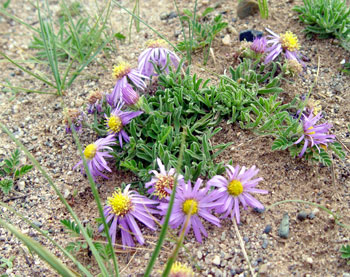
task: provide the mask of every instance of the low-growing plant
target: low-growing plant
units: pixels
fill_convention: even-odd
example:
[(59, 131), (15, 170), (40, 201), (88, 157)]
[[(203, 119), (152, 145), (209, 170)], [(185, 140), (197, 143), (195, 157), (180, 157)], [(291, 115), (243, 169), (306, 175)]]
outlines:
[[(196, 75), (192, 76), (188, 75), (182, 76), (179, 70), (168, 75), (160, 75), (158, 79), (159, 88), (154, 95), (146, 95), (143, 99), (144, 113), (132, 120), (125, 128), (130, 137), (130, 142), (122, 147), (114, 147), (115, 151), (113, 155), (116, 160), (116, 165), (130, 170), (140, 177), (140, 180), (145, 181), (149, 178), (149, 171), (154, 168), (157, 157), (161, 159), (166, 166), (175, 167), (181, 144), (181, 133), (184, 128), (187, 132), (183, 165), (185, 179), (196, 179), (200, 176), (213, 176), (222, 172), (224, 168), (222, 163), (213, 162), (218, 155), (231, 144), (212, 145), (211, 140), (221, 129), (218, 125), (221, 121), (230, 111), (226, 104), (228, 96), (223, 94), (214, 86), (208, 87), (209, 80), (197, 79)], [(96, 113), (93, 128), (100, 135), (106, 135), (107, 131), (104, 118), (98, 119)], [(111, 109), (105, 105), (105, 112), (108, 117)]]
[(321, 38), (325, 38), (334, 37), (340, 40), (342, 46), (348, 50), (350, 50), (350, 7), (347, 6), (346, 0), (303, 0), (304, 6), (296, 6), (293, 8), (296, 12), (300, 13), (299, 18), (301, 21), (307, 25), (304, 31), (309, 34), (317, 34)]
[[(71, 16), (69, 8), (65, 4), (64, 0), (62, 2), (68, 18), (68, 24), (61, 18), (59, 31), (55, 32), (53, 25), (53, 19), (47, 1), (44, 4), (44, 8), (37, 3), (38, 20), (40, 25), (39, 29), (34, 28), (15, 16), (9, 14), (3, 10), (0, 10), (2, 13), (34, 31), (34, 41), (31, 46), (39, 50), (37, 57), (38, 58), (49, 64), (53, 77), (53, 82), (50, 77), (43, 73), (37, 74), (21, 66), (19, 62), (15, 61), (2, 52), (0, 54), (8, 61), (26, 73), (39, 80), (55, 90), (58, 95), (62, 95), (63, 91), (72, 84), (88, 64), (90, 64), (101, 51), (102, 51), (113, 37), (104, 37), (107, 20), (110, 14), (111, 5), (110, 0), (91, 25), (91, 18), (85, 18), (81, 17), (75, 20)], [(46, 92), (31, 90), (27, 88), (15, 87), (19, 90), (29, 92), (44, 93)], [(33, 63), (43, 63), (37, 61), (37, 59), (33, 59)], [(65, 62), (64, 67), (60, 64), (63, 60)], [(3, 86), (12, 88), (11, 86), (5, 85)]]
[(8, 158), (3, 160), (0, 164), (0, 178), (1, 176), (0, 184), (0, 188), (4, 194), (8, 194), (11, 190), (13, 186), (15, 181), (16, 181), (31, 170), (33, 166), (31, 165), (20, 165), (20, 152), (17, 148)]
[[(61, 220), (62, 224), (74, 239), (74, 241), (69, 242), (65, 248), (69, 252), (75, 255), (79, 253), (84, 250), (91, 254), (91, 252), (88, 245), (81, 233), (79, 226), (75, 222), (68, 219)], [(109, 244), (93, 241), (93, 243), (103, 260), (110, 260), (112, 257), (112, 250)], [(90, 226), (86, 226), (86, 231), (89, 237), (93, 240), (94, 236), (94, 231)]]
[(350, 265), (350, 245), (344, 245), (339, 249), (341, 250), (339, 250), (341, 254), (341, 258), (346, 259), (348, 264)]
[(184, 41), (179, 43), (177, 46), (178, 50), (192, 52), (203, 48), (203, 57), (204, 59), (203, 64), (206, 65), (209, 57), (210, 50), (212, 43), (215, 38), (221, 31), (227, 27), (228, 23), (222, 21), (222, 15), (220, 14), (216, 16), (210, 21), (210, 14), (216, 10), (210, 7), (206, 8), (204, 12), (200, 15), (196, 15), (196, 5), (193, 14), (189, 9), (184, 9), (183, 12), (185, 15), (180, 17), (180, 20), (188, 25), (188, 33), (187, 40), (185, 34)]

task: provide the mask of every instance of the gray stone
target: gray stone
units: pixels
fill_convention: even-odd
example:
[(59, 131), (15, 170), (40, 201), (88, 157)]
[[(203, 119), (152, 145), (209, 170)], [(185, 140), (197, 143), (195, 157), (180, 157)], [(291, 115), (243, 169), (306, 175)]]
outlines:
[(221, 262), (220, 257), (221, 256), (215, 255), (213, 260), (212, 263), (218, 266), (219, 266)]
[(271, 229), (272, 231), (272, 226), (270, 225), (266, 225), (266, 226), (263, 232), (266, 234), (270, 233)]
[(288, 238), (289, 234), (289, 217), (288, 213), (285, 213), (282, 220), (278, 231), (278, 235), (282, 238)]
[(262, 248), (265, 249), (268, 247), (268, 240), (266, 239), (263, 240)]
[(308, 212), (302, 211), (298, 213), (297, 218), (298, 220), (303, 221), (307, 218), (308, 214), (306, 213)]
[(257, 2), (253, 0), (243, 0), (239, 2), (237, 9), (237, 16), (241, 19), (243, 19), (247, 17), (255, 14), (258, 13), (259, 9), (259, 6)]

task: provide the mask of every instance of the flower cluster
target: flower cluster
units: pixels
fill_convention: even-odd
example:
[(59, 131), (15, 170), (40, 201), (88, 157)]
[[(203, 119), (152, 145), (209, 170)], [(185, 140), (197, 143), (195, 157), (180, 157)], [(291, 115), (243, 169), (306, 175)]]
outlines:
[[(140, 244), (144, 243), (140, 230), (134, 219), (135, 218), (149, 227), (154, 231), (154, 213), (163, 216), (162, 223), (169, 208), (169, 204), (172, 191), (174, 189), (175, 179), (177, 184), (175, 192), (174, 204), (172, 210), (169, 221), (169, 226), (174, 229), (181, 227), (180, 231), (187, 235), (192, 228), (195, 237), (198, 242), (202, 242), (202, 236), (209, 237), (203, 223), (206, 221), (216, 226), (220, 227), (220, 219), (214, 213), (222, 214), (221, 218), (230, 217), (240, 223), (240, 214), (239, 207), (240, 202), (245, 210), (249, 206), (255, 208), (263, 209), (263, 205), (250, 194), (255, 193), (266, 194), (268, 191), (255, 188), (263, 178), (252, 178), (257, 175), (259, 170), (254, 166), (248, 169), (237, 165), (234, 169), (231, 165), (227, 165), (227, 172), (228, 178), (221, 176), (215, 176), (206, 183), (205, 187), (200, 177), (192, 187), (191, 181), (186, 182), (182, 176), (177, 174), (173, 168), (167, 171), (161, 161), (157, 159), (160, 172), (153, 170), (150, 173), (154, 175), (151, 181), (146, 184), (148, 191), (154, 197), (154, 201), (139, 195), (135, 192), (129, 192), (130, 184), (125, 188), (123, 192), (119, 189), (108, 201), (105, 211), (105, 216), (108, 222), (112, 222), (109, 232), (114, 243), (117, 229), (119, 227), (121, 233), (123, 246), (134, 246), (134, 242), (131, 237), (133, 234)], [(103, 226), (101, 226), (99, 231), (103, 231)]]
[[(100, 139), (93, 143), (86, 146), (83, 153), (86, 159), (91, 173), (94, 178), (99, 177), (107, 178), (102, 171), (111, 171), (107, 164), (106, 158), (113, 157), (109, 154), (113, 149), (109, 146), (116, 145), (117, 139), (121, 148), (123, 147), (123, 141), (129, 143), (130, 139), (124, 128), (134, 118), (142, 114), (143, 110), (133, 111), (127, 111), (123, 110), (123, 106), (132, 106), (137, 109), (141, 108), (142, 104), (138, 90), (144, 90), (146, 87), (146, 82), (153, 75), (155, 75), (154, 66), (157, 66), (160, 71), (169, 72), (169, 59), (175, 68), (179, 65), (180, 60), (176, 54), (165, 48), (165, 42), (162, 40), (148, 42), (148, 48), (140, 54), (138, 69), (133, 69), (127, 62), (120, 62), (113, 70), (113, 75), (117, 80), (112, 92), (106, 95), (99, 91), (94, 91), (90, 92), (87, 98), (88, 108), (87, 112), (90, 114), (96, 113), (102, 113), (103, 105), (109, 105), (108, 112), (104, 114), (105, 126), (108, 132), (108, 137)], [(71, 128), (68, 123), (70, 119), (76, 131), (81, 131), (84, 114), (76, 109), (70, 109), (65, 111), (64, 116), (64, 122), (66, 125), (66, 131), (71, 133)], [(85, 173), (81, 159), (73, 168), (81, 167), (82, 173)]]

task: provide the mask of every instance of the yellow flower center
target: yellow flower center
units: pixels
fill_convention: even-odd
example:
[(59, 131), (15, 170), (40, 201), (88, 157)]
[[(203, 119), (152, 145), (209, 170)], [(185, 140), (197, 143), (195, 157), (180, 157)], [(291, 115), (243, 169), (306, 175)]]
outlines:
[(148, 48), (165, 48), (167, 45), (166, 41), (162, 39), (158, 39), (156, 40), (150, 40), (146, 42), (147, 49)]
[(174, 177), (172, 176), (161, 176), (158, 180), (155, 185), (155, 190), (154, 194), (158, 196), (159, 200), (160, 199), (167, 197), (169, 194), (166, 189), (168, 189), (172, 190), (174, 182)]
[(197, 213), (198, 211), (198, 202), (196, 200), (192, 199), (187, 199), (189, 200), (185, 200), (184, 204), (183, 202), (183, 208), (182, 206), (183, 212), (187, 215), (192, 215)]
[(119, 133), (122, 128), (123, 127), (122, 122), (119, 116), (113, 116), (112, 114), (112, 116), (108, 118), (107, 123), (108, 126), (110, 131), (114, 132), (115, 133)]
[(230, 195), (235, 196), (239, 196), (243, 191), (243, 186), (241, 182), (237, 180), (232, 180), (229, 184), (227, 188), (228, 191)]
[(292, 33), (293, 32), (288, 31), (284, 34), (280, 34), (281, 43), (284, 50), (288, 50), (292, 52), (298, 50), (300, 46), (298, 40), (297, 36)]
[(130, 198), (127, 196), (122, 194), (121, 190), (119, 187), (116, 192), (113, 193), (113, 196), (108, 198), (108, 204), (112, 209), (113, 213), (119, 216), (123, 216), (127, 214), (132, 208), (132, 204)]
[(87, 145), (84, 151), (84, 155), (86, 159), (91, 160), (95, 157), (97, 150), (97, 146), (94, 144), (91, 144)]
[(174, 262), (172, 266), (170, 272), (169, 277), (175, 277), (179, 276), (184, 277), (190, 277), (194, 276), (194, 273), (191, 268), (190, 268), (179, 262)]
[[(311, 131), (313, 132), (307, 132), (308, 136), (309, 135), (315, 134), (315, 131)], [(311, 130), (315, 128), (312, 126), (310, 127), (306, 130)]]
[(324, 144), (320, 144), (319, 146), (326, 151), (327, 151), (327, 145)]
[(113, 71), (113, 75), (115, 78), (119, 80), (120, 79), (126, 75), (131, 71), (131, 65), (125, 62), (121, 62), (116, 66), (114, 66)]

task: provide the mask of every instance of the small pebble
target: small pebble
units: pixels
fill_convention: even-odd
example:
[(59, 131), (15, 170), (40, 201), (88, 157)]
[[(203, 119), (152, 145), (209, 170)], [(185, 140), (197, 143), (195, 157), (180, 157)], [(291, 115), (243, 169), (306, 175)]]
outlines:
[(260, 213), (260, 214), (265, 212), (265, 208), (261, 209), (255, 207), (253, 210), (255, 212)]
[(259, 6), (257, 2), (253, 0), (240, 0), (237, 9), (237, 16), (241, 19), (243, 19), (247, 17), (255, 14), (258, 13), (259, 9)]
[(282, 220), (278, 231), (278, 235), (282, 238), (288, 238), (289, 234), (289, 217), (288, 213), (285, 213)]
[(249, 42), (253, 42), (253, 40), (257, 37), (261, 37), (263, 36), (263, 32), (256, 30), (244, 30), (246, 31), (241, 31), (239, 34), (239, 39), (240, 41), (244, 41), (245, 40)]
[(226, 34), (222, 40), (223, 45), (230, 45), (231, 43), (231, 39), (229, 34), (227, 34), (227, 36)]
[(298, 220), (303, 221), (307, 218), (308, 214), (304, 211), (302, 211), (298, 213), (297, 218)]
[(265, 249), (268, 247), (268, 240), (266, 239), (263, 240), (262, 248)]
[(263, 232), (266, 234), (270, 233), (272, 229), (272, 226), (270, 225), (266, 225), (266, 226)]
[(215, 255), (213, 260), (212, 263), (218, 266), (220, 265), (221, 259), (220, 261), (220, 256), (216, 255)]

